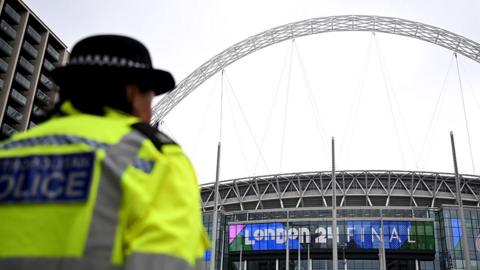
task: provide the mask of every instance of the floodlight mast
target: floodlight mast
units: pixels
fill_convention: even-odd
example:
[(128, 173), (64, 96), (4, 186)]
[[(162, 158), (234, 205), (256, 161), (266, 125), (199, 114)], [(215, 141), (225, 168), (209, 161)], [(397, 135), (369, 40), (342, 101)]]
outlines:
[(463, 202), (461, 195), (461, 191), (460, 176), (458, 172), (458, 168), (456, 154), (453, 132), (451, 130), (450, 134), (452, 153), (453, 162), (454, 166), (455, 177), (456, 195), (457, 204), (459, 209), (461, 228), (462, 230), (461, 235), (462, 233), (462, 249), (463, 257), (465, 261), (465, 269), (470, 270), (471, 268), (470, 253), (468, 243), (467, 232), (465, 224), (465, 220)]
[(337, 227), (337, 223), (336, 200), (336, 174), (335, 169), (336, 171), (335, 164), (335, 139), (332, 137), (331, 143), (332, 147), (332, 174), (331, 178), (332, 186), (332, 234), (332, 260), (333, 270), (338, 270), (338, 257), (337, 242), (338, 236)]

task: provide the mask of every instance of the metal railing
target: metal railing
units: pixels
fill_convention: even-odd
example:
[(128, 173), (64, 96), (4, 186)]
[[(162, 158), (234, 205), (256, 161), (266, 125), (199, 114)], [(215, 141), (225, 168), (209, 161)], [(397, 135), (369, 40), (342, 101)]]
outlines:
[(19, 63), (21, 67), (22, 67), (30, 74), (32, 74), (34, 70), (34, 65), (30, 63), (30, 61), (25, 58), (22, 55), (19, 59)]
[(37, 89), (36, 95), (37, 99), (41, 101), (46, 104), (49, 104), (50, 100), (50, 97), (42, 91), (39, 89)]
[(17, 72), (15, 76), (15, 81), (22, 86), (26, 90), (28, 90), (29, 89), (31, 84), (30, 80), (29, 80), (19, 73)]
[(10, 56), (13, 50), (13, 49), (10, 45), (9, 43), (4, 40), (2, 39), (4, 38), (0, 38), (0, 50), (1, 50), (6, 54), (9, 56)]
[(40, 43), (41, 39), (41, 35), (31, 26), (29, 25), (27, 28), (27, 33), (37, 44)]
[(11, 91), (11, 96), (13, 100), (14, 100), (20, 104), (24, 106), (26, 105), (27, 99), (27, 98), (18, 91), (16, 89), (12, 88)]
[(38, 50), (31, 44), (27, 41), (25, 40), (23, 45), (23, 49), (33, 58), (37, 58), (38, 56)]
[(22, 120), (23, 116), (23, 114), (17, 111), (17, 110), (10, 106), (8, 106), (7, 109), (7, 115), (11, 117), (14, 120), (18, 122), (20, 122)]
[(1, 20), (0, 23), (0, 27), (11, 39), (15, 39), (17, 34), (17, 31), (4, 20)]
[(58, 61), (60, 57), (60, 53), (50, 44), (48, 44), (47, 47), (47, 51), (50, 56), (52, 56), (55, 61)]
[(18, 24), (19, 22), (20, 24), (21, 16), (21, 15), (15, 10), (7, 3), (6, 3), (4, 8), (4, 12), (15, 22)]
[(18, 131), (6, 123), (5, 122), (2, 126), (2, 130), (3, 134), (7, 135), (5, 136), (10, 136), (18, 132)]

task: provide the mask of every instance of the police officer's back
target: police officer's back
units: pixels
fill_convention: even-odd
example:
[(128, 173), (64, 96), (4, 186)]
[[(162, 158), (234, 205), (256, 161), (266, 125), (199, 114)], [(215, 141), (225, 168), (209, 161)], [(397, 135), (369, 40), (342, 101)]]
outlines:
[(108, 269), (122, 267), (129, 269), (191, 269), (203, 254), (207, 245), (204, 228), (201, 223), (199, 191), (192, 166), (178, 145), (148, 125), (151, 117), (151, 103), (153, 96), (170, 91), (176, 85), (170, 73), (153, 68), (147, 49), (138, 41), (122, 36), (94, 36), (83, 40), (73, 47), (68, 65), (54, 70), (53, 79), (60, 87), (61, 101), (53, 118), (35, 128), (0, 143), (0, 269)]

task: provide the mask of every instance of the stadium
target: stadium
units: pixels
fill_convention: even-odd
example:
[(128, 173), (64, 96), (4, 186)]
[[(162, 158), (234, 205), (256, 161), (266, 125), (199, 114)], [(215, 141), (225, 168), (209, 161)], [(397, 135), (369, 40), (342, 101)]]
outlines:
[[(335, 174), (337, 186), (336, 194), (338, 239), (337, 243), (339, 269), (380, 269), (379, 260), (382, 239), (381, 235), (382, 227), (387, 269), (441, 269), (464, 268), (461, 243), (462, 231), (456, 200), (455, 174), (409, 171), (342, 171)], [(217, 232), (217, 269), (269, 270), (287, 268), (286, 262), (288, 257), (289, 269), (332, 269), (332, 172), (308, 172), (254, 177), (221, 181), (219, 187), (219, 224)], [(480, 213), (479, 204), (480, 180), (478, 176), (461, 175), (461, 197), (463, 201), (470, 258), (473, 270), (480, 263), (478, 255), (480, 248)], [(214, 183), (201, 186), (202, 208), (205, 226), (211, 234), (214, 202)], [(288, 230), (288, 245), (285, 236)]]
[[(297, 172), (256, 176), (220, 181), (218, 185), (214, 183), (201, 185), (203, 222), (214, 242), (211, 251), (205, 254), (205, 269), (254, 270), (301, 270), (336, 269), (334, 261), (338, 262), (338, 269), (423, 269), (480, 269), (480, 176), (439, 172), (379, 170), (333, 171)], [(316, 18), (279, 26), (250, 37), (226, 49), (206, 62), (179, 83), (176, 89), (154, 106), (154, 123), (158, 124), (168, 112), (201, 84), (234, 62), (254, 52), (274, 44), (299, 37), (323, 33), (353, 31), (378, 32), (413, 38), (434, 44), (464, 56), (475, 62), (480, 62), (480, 44), (459, 35), (434, 26), (397, 18), (370, 16), (347, 15)], [(331, 201), (337, 201), (334, 208)], [(336, 244), (337, 253), (333, 253)]]

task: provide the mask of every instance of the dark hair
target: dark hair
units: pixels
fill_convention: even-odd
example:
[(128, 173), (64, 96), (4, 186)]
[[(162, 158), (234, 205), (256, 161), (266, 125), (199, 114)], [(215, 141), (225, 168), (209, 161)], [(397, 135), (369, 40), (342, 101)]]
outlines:
[(116, 80), (110, 80), (95, 78), (86, 79), (85, 81), (81, 81), (73, 82), (63, 86), (59, 91), (59, 100), (51, 114), (62, 113), (60, 110), (61, 104), (66, 101), (70, 101), (76, 109), (84, 113), (102, 116), (106, 114), (105, 107), (109, 107), (131, 114), (133, 111), (133, 107), (126, 94), (126, 86), (128, 83), (120, 79)]

